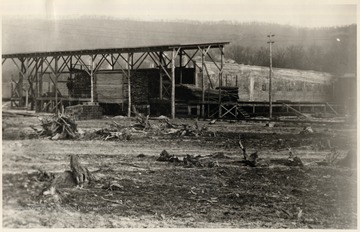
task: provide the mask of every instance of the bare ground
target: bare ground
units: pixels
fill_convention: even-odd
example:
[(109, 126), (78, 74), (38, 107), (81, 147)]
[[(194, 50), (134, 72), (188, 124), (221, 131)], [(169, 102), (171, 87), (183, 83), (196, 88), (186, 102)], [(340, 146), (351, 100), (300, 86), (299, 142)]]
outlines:
[[(209, 132), (200, 137), (179, 137), (172, 135), (145, 133), (138, 133), (128, 141), (104, 141), (97, 139), (90, 139), (55, 141), (38, 137), (29, 126), (40, 124), (36, 117), (5, 117), (3, 121), (3, 154), (2, 158), (3, 182), (3, 226), (8, 228), (65, 227), (168, 227), (187, 228), (191, 227), (252, 228), (330, 228), (353, 229), (357, 228), (356, 189), (356, 169), (332, 166), (319, 166), (316, 162), (323, 160), (330, 151), (322, 146), (328, 138), (339, 150), (342, 159), (350, 149), (356, 149), (356, 131), (354, 126), (326, 125), (311, 125), (316, 133), (307, 135), (299, 135), (304, 125), (290, 124), (276, 124), (274, 128), (265, 127), (265, 123), (221, 122), (209, 126)], [(94, 184), (83, 189), (71, 188), (60, 189), (63, 197), (60, 203), (45, 199), (40, 193), (50, 183), (37, 181), (37, 170), (41, 169), (55, 173), (61, 173), (69, 169), (69, 154), (79, 154), (82, 162), (97, 177)], [(182, 158), (186, 154), (206, 156), (222, 151), (226, 158), (211, 158), (219, 162), (219, 167), (187, 167), (172, 163), (155, 161), (163, 149)], [(260, 157), (269, 161), (269, 167), (244, 167), (239, 162), (242, 158), (237, 144), (239, 133), (249, 152), (258, 151)], [(105, 127), (112, 119), (78, 121), (79, 128), (88, 131)], [(288, 158), (288, 146), (303, 162), (305, 167), (288, 167), (282, 161)], [(116, 190), (103, 189), (108, 182), (116, 182), (120, 187)], [(134, 121), (124, 118), (115, 120), (118, 124), (129, 125)], [(191, 120), (176, 120), (177, 123), (192, 123)], [(200, 121), (199, 125), (207, 124), (207, 121)]]

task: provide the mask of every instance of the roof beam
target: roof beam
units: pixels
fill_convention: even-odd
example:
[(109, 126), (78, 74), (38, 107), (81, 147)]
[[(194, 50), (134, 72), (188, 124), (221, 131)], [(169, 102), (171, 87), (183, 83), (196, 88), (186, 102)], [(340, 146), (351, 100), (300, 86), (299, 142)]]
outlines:
[(14, 58), (37, 57), (46, 57), (53, 56), (51, 57), (68, 56), (72, 56), (93, 55), (101, 54), (122, 53), (136, 53), (147, 52), (166, 51), (170, 52), (174, 49), (178, 49), (180, 48), (184, 50), (195, 50), (199, 48), (197, 47), (206, 48), (210, 46), (213, 47), (220, 47), (224, 46), (230, 42), (216, 42), (214, 43), (187, 44), (160, 45), (158, 46), (150, 46), (134, 47), (120, 48), (98, 49), (79, 50), (67, 51), (40, 52), (25, 53), (3, 54), (1, 58)]

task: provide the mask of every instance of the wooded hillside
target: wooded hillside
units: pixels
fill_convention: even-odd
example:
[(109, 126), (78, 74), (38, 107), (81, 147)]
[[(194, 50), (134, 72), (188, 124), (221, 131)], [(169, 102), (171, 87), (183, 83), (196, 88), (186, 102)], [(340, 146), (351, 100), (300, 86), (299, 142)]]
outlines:
[(205, 22), (183, 21), (171, 22), (159, 21), (155, 22), (127, 20), (110, 18), (85, 16), (77, 18), (48, 21), (39, 19), (3, 18), (2, 45), (3, 53), (11, 53), (45, 51), (124, 47), (186, 43), (198, 43), (220, 41), (228, 41), (232, 43), (226, 47), (226, 58), (234, 59), (238, 63), (265, 66), (269, 64), (267, 36), (270, 32), (275, 34), (273, 48), (273, 67), (289, 68), (330, 72), (337, 74), (356, 72), (356, 25), (325, 28), (303, 28), (277, 24), (261, 23)]

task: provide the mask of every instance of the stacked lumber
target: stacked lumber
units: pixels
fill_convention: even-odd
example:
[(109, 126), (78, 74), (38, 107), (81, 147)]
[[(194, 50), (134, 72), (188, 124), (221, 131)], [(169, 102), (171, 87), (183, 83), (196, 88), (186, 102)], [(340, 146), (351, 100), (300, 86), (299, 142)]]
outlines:
[(149, 103), (149, 79), (146, 73), (136, 73), (135, 75), (131, 77), (131, 92), (132, 102), (135, 104), (140, 104)]
[(89, 75), (86, 71), (82, 70), (76, 70), (77, 73), (76, 73), (74, 78), (73, 79), (69, 77), (66, 84), (70, 94), (70, 97), (79, 98), (89, 98), (91, 94), (91, 80)]
[[(197, 87), (193, 85), (183, 84), (179, 84), (181, 85), (177, 85), (175, 90), (176, 92), (176, 97), (179, 99), (189, 101), (201, 101), (202, 97), (202, 89)], [(234, 92), (235, 92), (232, 88), (230, 89), (221, 89), (220, 94), (221, 92), (221, 97), (222, 101), (237, 101), (238, 97), (236, 91), (236, 95)], [(205, 92), (205, 99), (207, 100), (214, 99), (218, 99), (219, 95), (219, 90), (217, 89), (206, 89)]]

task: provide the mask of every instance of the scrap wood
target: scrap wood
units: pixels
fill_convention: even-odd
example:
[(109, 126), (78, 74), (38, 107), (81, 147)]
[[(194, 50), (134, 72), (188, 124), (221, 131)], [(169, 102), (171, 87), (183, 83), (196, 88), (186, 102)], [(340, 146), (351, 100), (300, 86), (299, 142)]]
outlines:
[(156, 161), (165, 162), (175, 163), (177, 165), (181, 164), (185, 167), (207, 167), (211, 168), (214, 167), (218, 167), (220, 166), (218, 162), (218, 161), (210, 159), (206, 157), (202, 157), (201, 155), (197, 155), (197, 156), (186, 154), (186, 156), (181, 160), (176, 156), (175, 155), (171, 155), (165, 150), (163, 150), (160, 155), (160, 157), (158, 157)]
[(96, 133), (102, 139), (106, 141), (106, 140), (117, 139), (130, 140), (132, 135), (129, 129), (128, 128), (124, 128), (119, 131), (118, 129), (110, 128), (105, 128), (95, 131), (95, 135)]
[(178, 157), (174, 155), (170, 155), (166, 150), (164, 150), (160, 153), (160, 157), (155, 161), (166, 162), (180, 162), (179, 158)]
[(145, 129), (143, 130), (147, 130), (151, 129), (151, 126), (149, 120), (149, 115), (146, 116), (146, 118), (143, 114), (139, 113), (138, 112), (135, 106), (133, 104), (132, 106), (133, 112), (135, 113), (136, 117), (136, 119), (139, 124), (136, 124), (132, 126), (135, 127), (139, 127)]
[(36, 177), (36, 180), (42, 182), (52, 181), (55, 177), (55, 174), (53, 173), (51, 173), (41, 169), (39, 169)]
[(289, 155), (287, 165), (290, 166), (302, 166), (300, 167), (304, 166), (304, 165), (300, 158), (296, 156), (295, 157), (290, 147), (289, 149)]
[(241, 139), (239, 135), (239, 140), (238, 142), (239, 146), (243, 153), (243, 160), (239, 162), (242, 163), (246, 166), (255, 167), (257, 166), (257, 162), (259, 157), (258, 158), (258, 153), (257, 151), (249, 155), (247, 153), (246, 149), (243, 145), (241, 141)]
[(172, 123), (170, 121), (168, 118), (166, 118), (162, 120), (164, 121), (162, 122), (165, 122), (169, 128), (178, 129), (180, 129), (180, 126)]
[(322, 161), (316, 162), (319, 166), (330, 166), (335, 165), (337, 160), (340, 155), (340, 154), (335, 148), (331, 148), (331, 152), (327, 154), (326, 155), (324, 159)]
[(39, 135), (44, 136), (50, 136), (53, 140), (58, 139), (66, 139), (68, 138), (73, 139), (78, 137), (77, 125), (76, 124), (74, 120), (67, 116), (63, 114), (59, 115), (54, 115), (50, 117), (46, 118), (38, 117), (38, 118), (41, 123), (42, 130), (33, 126), (31, 128), (36, 131)]
[(122, 200), (118, 201), (107, 199), (103, 197), (100, 198), (102, 199), (109, 202), (122, 205), (123, 204)]
[(19, 109), (19, 111), (15, 110), (10, 111), (6, 110), (2, 110), (2, 115), (5, 116), (5, 115), (10, 116), (18, 116), (16, 115), (31, 117), (36, 117), (35, 112), (24, 111), (20, 111)]
[(171, 129), (164, 132), (167, 134), (176, 134), (180, 137), (187, 136), (195, 136), (197, 137), (204, 134), (202, 133), (207, 130), (207, 127), (205, 125), (200, 128), (197, 120), (194, 121), (194, 125), (185, 124), (185, 123), (180, 125), (170, 122), (170, 120), (166, 118), (167, 119), (163, 119), (163, 123), (164, 121), (166, 125), (164, 126), (169, 129)]

